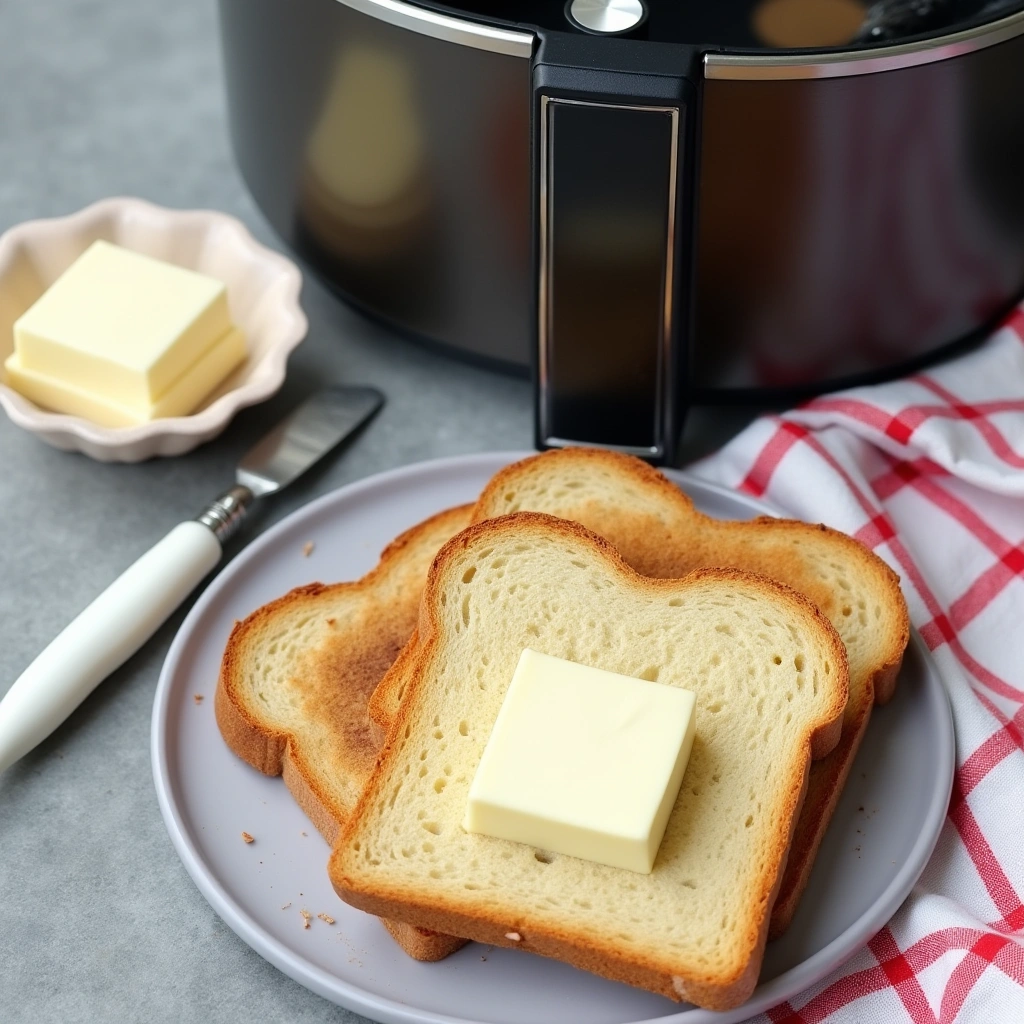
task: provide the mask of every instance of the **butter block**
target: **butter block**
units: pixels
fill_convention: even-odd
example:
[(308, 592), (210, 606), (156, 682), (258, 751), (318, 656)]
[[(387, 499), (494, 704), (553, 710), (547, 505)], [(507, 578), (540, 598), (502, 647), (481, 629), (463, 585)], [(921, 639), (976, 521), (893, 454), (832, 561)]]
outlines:
[(695, 729), (695, 694), (679, 687), (632, 678), (527, 650), (522, 653), (472, 782), (463, 826), (467, 831), (528, 844), (542, 850), (576, 857), (650, 874), (691, 752)]
[(240, 330), (232, 327), (153, 403), (143, 410), (122, 404), (111, 398), (97, 394), (22, 366), (16, 352), (4, 364), (8, 384), (20, 393), (42, 407), (87, 419), (101, 426), (125, 427), (159, 418), (190, 414), (246, 357), (245, 337)]
[[(91, 395), (100, 405), (132, 411), (135, 422), (153, 418), (153, 409), (232, 328), (224, 284), (213, 278), (98, 240), (14, 323), (14, 358), (6, 366), (16, 388), (20, 373), (49, 383), (55, 393), (64, 390)], [(208, 381), (207, 392), (218, 382)]]

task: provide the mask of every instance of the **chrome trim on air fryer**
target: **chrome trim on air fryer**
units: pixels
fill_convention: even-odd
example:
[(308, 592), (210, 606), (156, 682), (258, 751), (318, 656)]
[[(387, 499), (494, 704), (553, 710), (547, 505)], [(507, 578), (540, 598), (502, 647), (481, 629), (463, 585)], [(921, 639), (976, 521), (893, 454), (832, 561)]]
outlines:
[(535, 37), (532, 33), (504, 29), (443, 14), (396, 0), (335, 0), (344, 6), (388, 24), (433, 38), (472, 48), (528, 59), (532, 57)]
[(553, 447), (588, 446), (588, 442), (561, 438), (550, 434), (548, 419), (548, 398), (550, 390), (549, 351), (550, 302), (549, 171), (549, 105), (553, 103), (580, 106), (669, 114), (672, 122), (666, 232), (666, 248), (661, 335), (658, 351), (655, 411), (656, 445), (650, 447), (601, 445), (624, 453), (650, 458), (662, 458), (670, 441), (666, 438), (666, 409), (670, 396), (666, 395), (671, 363), (677, 211), (677, 188), (680, 109), (674, 106), (602, 103), (561, 98), (541, 95), (541, 122), (539, 135), (538, 236), (539, 245), (538, 288), (538, 403), (541, 434), (546, 445)]
[(757, 80), (814, 79), (856, 76), (891, 71), (950, 59), (999, 44), (1024, 34), (1024, 10), (1003, 19), (973, 28), (924, 41), (868, 50), (839, 52), (832, 54), (749, 55), (709, 53), (704, 55), (704, 76), (708, 79)]
[(554, 436), (544, 437), (545, 444), (551, 448), (592, 448), (612, 451), (641, 458), (658, 459), (664, 458), (665, 452), (663, 445), (647, 447), (590, 442), (583, 440), (566, 439)]

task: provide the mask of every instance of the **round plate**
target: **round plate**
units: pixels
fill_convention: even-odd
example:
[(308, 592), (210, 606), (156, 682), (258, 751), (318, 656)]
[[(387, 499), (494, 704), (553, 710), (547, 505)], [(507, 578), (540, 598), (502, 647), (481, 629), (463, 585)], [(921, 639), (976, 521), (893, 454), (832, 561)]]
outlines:
[[(947, 810), (954, 764), (953, 727), (947, 697), (922, 642), (913, 636), (892, 703), (876, 711), (821, 849), (806, 893), (788, 933), (768, 947), (758, 988), (746, 1005), (724, 1014), (695, 1009), (527, 953), (471, 944), (440, 963), (422, 964), (404, 955), (377, 920), (340, 902), (326, 877), (327, 846), (297, 807), (280, 779), (262, 776), (231, 754), (218, 734), (212, 702), (221, 654), (233, 622), (292, 587), (315, 580), (356, 579), (373, 566), (381, 549), (401, 531), (440, 509), (473, 500), (494, 471), (526, 453), (495, 453), (428, 462), (375, 476), (322, 497), (277, 524), (236, 557), (197, 601), (170, 648), (157, 689), (152, 727), (153, 770), (161, 810), (175, 848), (194, 881), (218, 914), (249, 945), (293, 979), (328, 999), (387, 1024), (450, 1024), (467, 1021), (500, 1024), (557, 1020), (566, 1024), (619, 1024), (656, 1021), (680, 1024), (729, 1024), (769, 1008), (811, 986), (848, 958), (885, 924), (909, 893), (931, 854)], [(701, 510), (721, 518), (744, 519), (769, 510), (758, 502), (676, 473), (670, 473)], [(304, 929), (300, 909), (312, 914), (311, 927)], [(242, 841), (243, 830), (256, 838), (251, 845)], [(333, 926), (317, 918), (320, 912), (335, 920)]]

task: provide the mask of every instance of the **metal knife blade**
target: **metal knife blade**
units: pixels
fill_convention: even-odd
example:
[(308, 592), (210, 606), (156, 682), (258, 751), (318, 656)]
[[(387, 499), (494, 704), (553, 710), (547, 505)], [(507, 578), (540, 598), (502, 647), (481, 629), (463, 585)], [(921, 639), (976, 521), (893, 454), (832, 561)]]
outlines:
[(380, 408), (385, 397), (373, 387), (336, 386), (323, 389), (308, 398), (273, 428), (245, 454), (236, 469), (236, 484), (210, 503), (196, 519), (210, 530), (222, 545), (240, 529), (253, 500), (274, 493), (289, 484), (340, 443)]
[(243, 456), (236, 471), (237, 482), (259, 496), (270, 494), (288, 485), (348, 436), (378, 410), (384, 402), (384, 396), (376, 389), (368, 387), (337, 386), (324, 389), (315, 393), (279, 423)]

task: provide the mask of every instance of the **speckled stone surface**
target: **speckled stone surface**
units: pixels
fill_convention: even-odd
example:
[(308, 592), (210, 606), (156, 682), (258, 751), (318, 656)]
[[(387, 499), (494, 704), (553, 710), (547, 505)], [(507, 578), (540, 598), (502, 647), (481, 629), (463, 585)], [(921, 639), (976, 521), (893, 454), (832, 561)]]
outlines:
[[(0, 778), (0, 1022), (111, 1022), (361, 1021), (293, 983), (249, 949), (213, 913), (177, 860), (158, 813), (150, 772), (149, 735), (152, 700), (160, 665), (185, 611), (184, 607), (48, 740)], [(285, 388), (274, 400), (240, 414), (221, 437), (187, 456), (132, 466), (105, 465), (52, 449), (0, 418), (0, 693), (95, 594), (179, 520), (192, 517), (231, 480), (235, 461), (266, 427), (322, 381), (374, 384), (387, 394), (388, 406), (345, 453), (306, 477), (266, 509), (258, 529), (332, 488), (387, 468), (457, 452), (528, 447), (531, 441), (530, 385), (431, 353), (364, 320), (307, 277), (303, 301), (311, 325), (309, 337), (292, 358)], [(132, 194), (169, 206), (217, 208), (241, 218), (263, 242), (281, 248), (243, 187), (229, 151), (213, 0), (46, 0), (0, 4), (0, 230), (25, 219), (69, 213), (105, 195)], [(729, 435), (750, 413), (704, 414), (694, 420), (686, 450), (692, 455)]]

